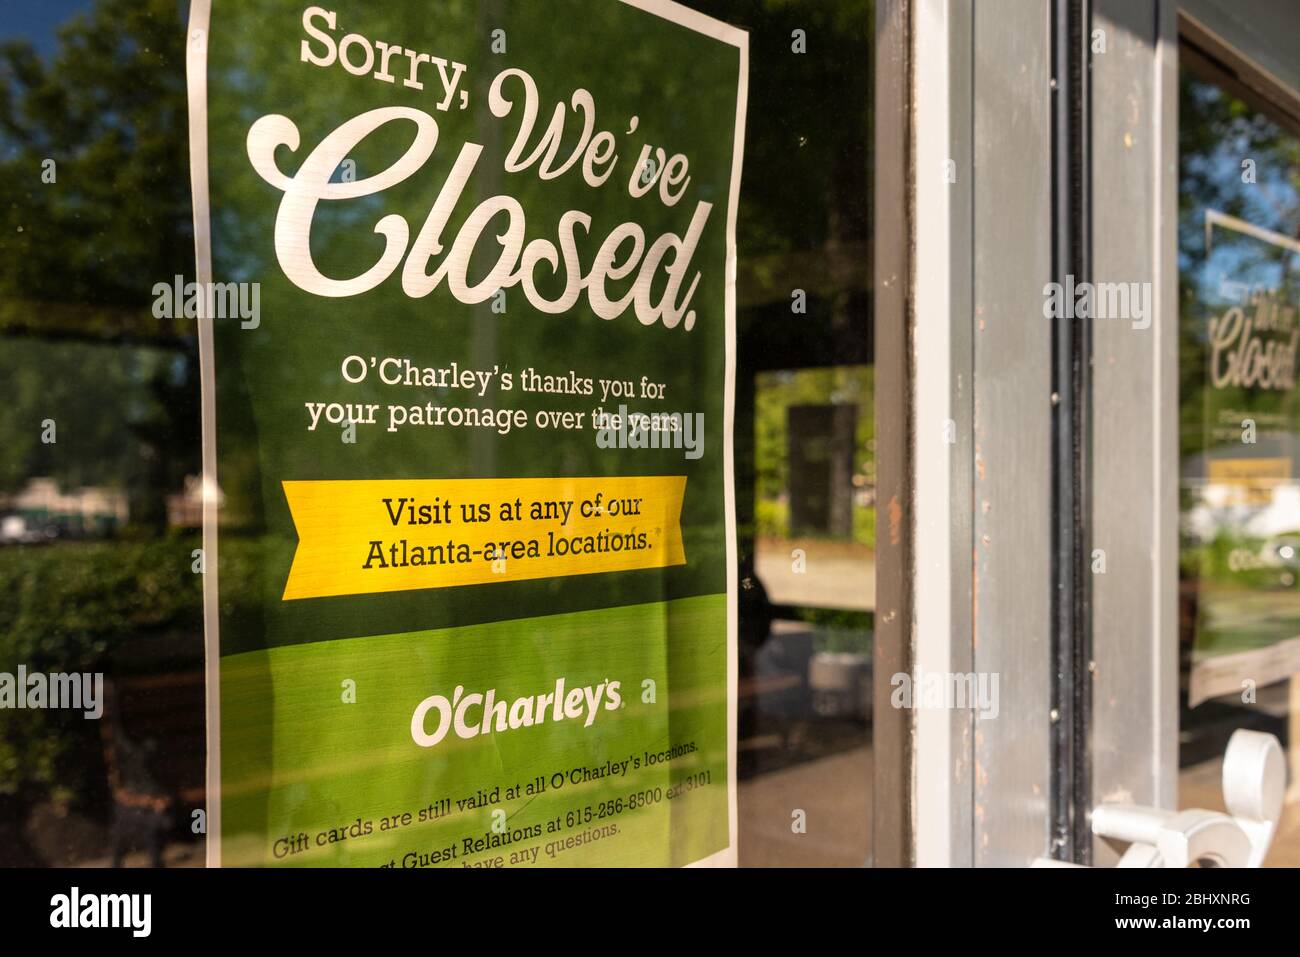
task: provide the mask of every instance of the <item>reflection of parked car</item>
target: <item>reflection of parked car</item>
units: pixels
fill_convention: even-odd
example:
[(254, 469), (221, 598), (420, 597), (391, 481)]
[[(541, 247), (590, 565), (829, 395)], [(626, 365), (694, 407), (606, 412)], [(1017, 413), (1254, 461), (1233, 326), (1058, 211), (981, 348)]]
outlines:
[(46, 541), (54, 537), (50, 530), (31, 525), (22, 515), (9, 515), (0, 520), (0, 543), (13, 544), (28, 544)]
[(1300, 567), (1300, 535), (1292, 533), (1277, 536), (1269, 540), (1261, 551), (1269, 557), (1269, 563), (1280, 570), (1279, 584), (1285, 588), (1295, 585)]
[(1271, 554), (1276, 556), (1278, 564), (1294, 570), (1300, 568), (1300, 534), (1288, 534), (1273, 538), (1267, 543), (1266, 548)]

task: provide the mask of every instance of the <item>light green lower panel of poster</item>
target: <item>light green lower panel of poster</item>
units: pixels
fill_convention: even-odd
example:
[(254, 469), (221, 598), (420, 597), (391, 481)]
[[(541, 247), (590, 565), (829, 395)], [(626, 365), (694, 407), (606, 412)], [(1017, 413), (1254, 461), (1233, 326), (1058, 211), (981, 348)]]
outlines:
[[(222, 863), (227, 866), (679, 866), (704, 857), (728, 845), (726, 596), (710, 596), (441, 630), (295, 645), (221, 659)], [(420, 702), (435, 694), (454, 701), (490, 691), (507, 706), (504, 731), (473, 702), (461, 713), (461, 735), (453, 728), (433, 747), (419, 747), (412, 738), (412, 716)], [(555, 693), (558, 680), (564, 680), (563, 701), (540, 712), (537, 696)], [(423, 722), (426, 733), (436, 733), (441, 719), (436, 709)], [(580, 702), (570, 693), (586, 688)]]

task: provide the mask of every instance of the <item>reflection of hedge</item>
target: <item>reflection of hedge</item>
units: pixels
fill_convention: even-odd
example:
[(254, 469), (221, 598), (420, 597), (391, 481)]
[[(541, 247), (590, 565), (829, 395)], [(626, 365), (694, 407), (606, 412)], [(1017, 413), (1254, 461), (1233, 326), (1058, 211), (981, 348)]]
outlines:
[[(768, 499), (760, 499), (755, 503), (756, 513), (756, 533), (761, 536), (783, 539), (789, 538), (789, 505), (784, 501)], [(874, 548), (876, 539), (876, 515), (874, 507), (859, 507), (855, 505), (852, 512), (853, 528), (851, 540), (856, 543), (866, 545)], [(833, 540), (837, 536), (824, 536)]]
[[(131, 662), (129, 640), (168, 632), (202, 634), (202, 580), (192, 571), (193, 551), (201, 545), (197, 535), (150, 540), (76, 543), (0, 548), (0, 672), (15, 674), (20, 663), (30, 672), (71, 672), (148, 670), (148, 664)], [(78, 748), (98, 747), (98, 723), (84, 720), (79, 712), (4, 710), (0, 710), (0, 793), (46, 793), (55, 783), (76, 793), (85, 783), (85, 768), (75, 758)], [(223, 569), (234, 594), (249, 593), (239, 580), (253, 572), (253, 543), (226, 539), (223, 544)], [(178, 642), (177, 654), (194, 651), (196, 667), (201, 657), (201, 641)], [(175, 667), (178, 659), (170, 656), (163, 667)]]

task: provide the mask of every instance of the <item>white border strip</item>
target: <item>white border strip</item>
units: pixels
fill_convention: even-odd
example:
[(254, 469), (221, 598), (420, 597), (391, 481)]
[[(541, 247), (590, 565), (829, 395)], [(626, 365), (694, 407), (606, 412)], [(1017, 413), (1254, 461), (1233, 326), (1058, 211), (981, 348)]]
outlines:
[(733, 31), (738, 36), (734, 43), (739, 49), (738, 82), (731, 179), (727, 224), (726, 283), (725, 293), (726, 349), (724, 396), (724, 493), (725, 501), (728, 609), (727, 620), (727, 711), (729, 847), (700, 863), (718, 866), (738, 867), (738, 792), (737, 769), (738, 717), (738, 554), (735, 502), (734, 440), (736, 357), (736, 310), (738, 265), (737, 258), (736, 227), (742, 173), (748, 87), (748, 33)]
[(736, 228), (741, 180), (748, 91), (748, 33), (669, 0), (621, 0), (626, 4), (737, 48), (740, 54), (730, 193), (728, 204), (726, 237), (724, 435), (724, 481), (727, 567), (727, 717), (729, 838), (727, 847), (690, 865), (700, 867), (738, 867), (737, 737), (738, 733), (738, 589), (737, 576), (738, 550), (736, 534), (734, 448), (734, 404), (736, 352), (736, 292), (737, 270)]
[[(1153, 314), (1158, 320), (1153, 347), (1149, 418), (1154, 446), (1148, 490), (1155, 516), (1151, 560), (1153, 586), (1150, 602), (1152, 647), (1148, 661), (1151, 671), (1150, 731), (1152, 791), (1157, 807), (1176, 809), (1178, 784), (1179, 613), (1177, 591), (1179, 491), (1166, 477), (1179, 474), (1179, 421), (1167, 418), (1165, 410), (1178, 404), (1179, 319), (1177, 254), (1178, 242), (1177, 126), (1179, 75), (1178, 4), (1160, 1), (1157, 12), (1152, 70), (1154, 98), (1151, 164), (1155, 181), (1152, 215)], [(1094, 802), (1105, 798), (1094, 775)], [(1101, 840), (1094, 840), (1094, 855), (1102, 857)]]
[[(951, 264), (952, 188), (942, 174), (951, 156), (950, 111), (949, 0), (916, 0), (913, 43), (915, 100), (913, 121), (915, 157), (915, 333), (912, 358), (915, 367), (914, 504), (914, 675), (952, 672), (953, 615), (951, 589), (953, 568), (950, 540), (953, 517), (952, 456), (955, 446), (946, 442), (945, 424), (952, 419)], [(954, 743), (950, 710), (916, 708), (913, 712), (913, 784), (915, 863), (922, 868), (951, 866), (955, 839), (952, 830)]]
[[(203, 594), (207, 759), (205, 797), (207, 866), (221, 866), (220, 681), (218, 578), (218, 499), (215, 392), (212, 319), (205, 315), (207, 297), (200, 297), (198, 322), (202, 428)], [(211, 0), (192, 0), (188, 27), (186, 68), (189, 121), (189, 142), (197, 282), (203, 287), (212, 280), (208, 164), (207, 94), (207, 57)]]
[(1219, 211), (1207, 208), (1205, 212), (1206, 244), (1207, 253), (1211, 247), (1210, 233), (1212, 226), (1217, 225), (1240, 232), (1258, 239), (1277, 245), (1295, 252), (1300, 252), (1300, 240), (1260, 227), (1241, 219)]
[[(655, 15), (709, 37), (741, 49), (746, 66), (748, 53), (748, 36), (747, 32), (685, 6), (673, 0), (621, 0), (625, 4)], [(738, 107), (742, 116), (745, 107), (748, 73), (741, 71), (741, 94), (738, 98)]]

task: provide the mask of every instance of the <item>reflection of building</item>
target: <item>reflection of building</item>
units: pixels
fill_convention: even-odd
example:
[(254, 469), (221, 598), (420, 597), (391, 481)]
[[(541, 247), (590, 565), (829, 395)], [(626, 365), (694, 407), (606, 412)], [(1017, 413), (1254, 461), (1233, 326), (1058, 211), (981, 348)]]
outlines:
[(857, 407), (852, 404), (791, 405), (787, 410), (787, 430), (789, 474), (790, 529), (793, 535), (827, 535), (844, 539), (851, 539), (853, 531), (852, 497)]
[[(203, 494), (203, 480), (199, 475), (185, 476), (183, 492), (168, 494), (166, 501), (168, 525), (178, 528), (198, 528), (202, 526)], [(219, 507), (224, 497), (218, 488), (215, 495)]]
[(129, 513), (126, 496), (122, 490), (98, 486), (88, 486), (64, 493), (56, 480), (48, 477), (30, 479), (25, 487), (13, 495), (0, 497), (0, 510), (9, 513), (0, 536), (0, 540), (11, 541), (64, 536), (96, 536), (106, 534), (126, 522)]
[(1266, 538), (1300, 531), (1300, 484), (1276, 482), (1269, 485), (1258, 500), (1244, 500), (1242, 487), (1226, 482), (1200, 484), (1199, 498), (1184, 514), (1184, 530), (1200, 541), (1210, 541), (1224, 531), (1255, 538)]
[(1292, 450), (1300, 447), (1300, 436), (1292, 434), (1261, 435), (1257, 444), (1218, 444), (1206, 451), (1183, 457), (1180, 480), (1184, 488), (1195, 491), (1195, 500), (1184, 504), (1183, 530), (1201, 541), (1212, 541), (1222, 530), (1262, 539), (1300, 530), (1300, 484), (1293, 473)]
[[(109, 535), (129, 521), (130, 513), (127, 495), (124, 490), (100, 486), (87, 486), (64, 492), (53, 477), (32, 478), (21, 490), (9, 496), (0, 496), (0, 542), (31, 542), (60, 538), (91, 538)], [(166, 495), (167, 520), (170, 527), (187, 529), (202, 527), (203, 483), (199, 475), (185, 477), (183, 490)], [(224, 497), (219, 490), (216, 494), (219, 505)]]

